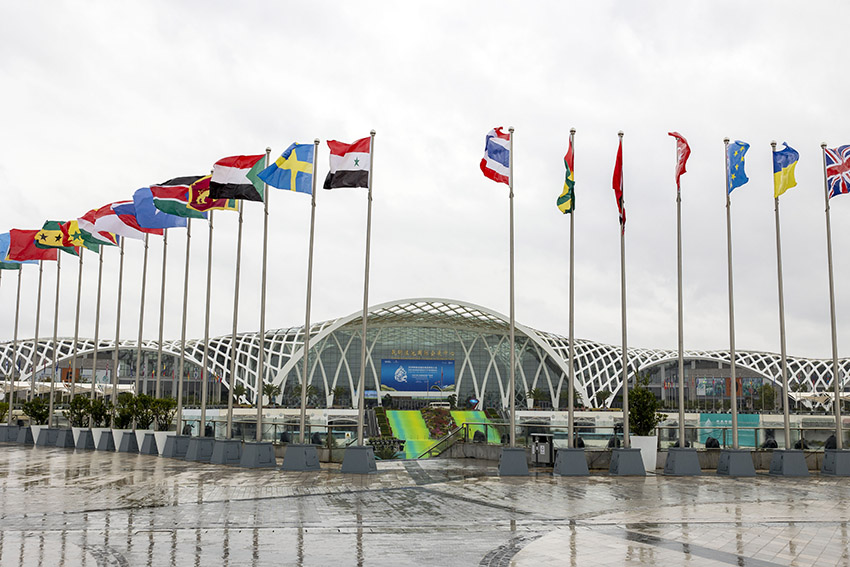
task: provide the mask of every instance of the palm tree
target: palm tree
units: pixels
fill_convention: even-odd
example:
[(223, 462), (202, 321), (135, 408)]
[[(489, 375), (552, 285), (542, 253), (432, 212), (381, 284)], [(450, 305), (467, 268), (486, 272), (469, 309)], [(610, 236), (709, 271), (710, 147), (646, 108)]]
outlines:
[(334, 399), (334, 405), (338, 405), (341, 400), (345, 399), (348, 394), (348, 389), (345, 387), (340, 385), (333, 388), (332, 392)]
[(238, 404), (240, 399), (245, 395), (246, 389), (244, 385), (240, 384), (236, 384), (233, 388), (233, 395), (234, 399)]
[(273, 398), (277, 397), (281, 392), (281, 387), (278, 383), (278, 385), (268, 383), (264, 383), (262, 388), (263, 394), (268, 398), (270, 405), (273, 401)]

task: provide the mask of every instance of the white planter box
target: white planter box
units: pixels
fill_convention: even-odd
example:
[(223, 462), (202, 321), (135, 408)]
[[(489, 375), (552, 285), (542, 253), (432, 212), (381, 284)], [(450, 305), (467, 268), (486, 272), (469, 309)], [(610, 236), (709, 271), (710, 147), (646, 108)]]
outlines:
[(44, 429), (48, 427), (45, 425), (31, 425), (31, 429), (33, 438), (33, 443), (37, 443), (39, 433), (41, 429)]
[(658, 439), (657, 435), (649, 436), (640, 436), (630, 435), (630, 443), (632, 448), (639, 448), (646, 472), (655, 472), (657, 463), (657, 453)]
[(176, 431), (156, 431), (154, 433), (156, 441), (159, 454), (162, 455), (166, 442), (166, 437), (176, 435)]

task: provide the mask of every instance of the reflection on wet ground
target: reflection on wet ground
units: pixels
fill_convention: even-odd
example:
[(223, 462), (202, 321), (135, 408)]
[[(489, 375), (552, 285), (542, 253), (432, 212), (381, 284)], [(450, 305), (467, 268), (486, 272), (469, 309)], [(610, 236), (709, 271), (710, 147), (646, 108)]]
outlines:
[(527, 478), (498, 478), (494, 464), (471, 460), (395, 461), (379, 463), (379, 474), (364, 476), (341, 475), (335, 465), (316, 473), (285, 473), (273, 470), (256, 471), (137, 455), (0, 445), (0, 567), (26, 565), (67, 566), (204, 565), (440, 565), (522, 566), (585, 565), (850, 565), (850, 480), (814, 476), (809, 479), (778, 479), (761, 475), (753, 479), (719, 478), (709, 474), (698, 478), (614, 478), (603, 475), (580, 478), (554, 477), (546, 470)]

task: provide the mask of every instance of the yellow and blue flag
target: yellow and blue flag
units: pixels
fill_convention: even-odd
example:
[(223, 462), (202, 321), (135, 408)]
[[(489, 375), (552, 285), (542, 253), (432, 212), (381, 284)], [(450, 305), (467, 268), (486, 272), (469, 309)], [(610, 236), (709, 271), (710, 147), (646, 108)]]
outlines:
[(727, 192), (731, 193), (733, 189), (742, 186), (748, 182), (748, 178), (745, 172), (745, 165), (744, 158), (751, 144), (739, 140), (729, 144), (727, 148), (727, 162), (728, 166), (727, 181)]
[(775, 198), (779, 197), (788, 189), (797, 185), (794, 174), (795, 167), (799, 159), (799, 153), (784, 142), (783, 143), (784, 149), (773, 152), (774, 178), (774, 190)]
[(312, 194), (314, 151), (314, 145), (292, 143), (274, 163), (258, 174), (259, 178), (268, 184), (279, 189), (289, 190), (308, 194)]

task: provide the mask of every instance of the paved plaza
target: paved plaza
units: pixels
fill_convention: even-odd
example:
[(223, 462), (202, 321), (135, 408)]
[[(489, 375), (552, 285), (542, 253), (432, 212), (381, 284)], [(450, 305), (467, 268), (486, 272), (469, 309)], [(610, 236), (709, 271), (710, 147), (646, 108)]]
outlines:
[(0, 567), (29, 565), (106, 566), (309, 565), (313, 566), (378, 565), (452, 566), (735, 565), (850, 565), (850, 480), (813, 475), (810, 479), (782, 479), (760, 474), (754, 479), (719, 478), (710, 473), (698, 478), (592, 476), (585, 478), (554, 477), (543, 469), (527, 478), (499, 478), (494, 463), (471, 460), (381, 461), (374, 475), (343, 475), (332, 464), (315, 473), (284, 473), (277, 470), (250, 470), (130, 454), (10, 445), (0, 445)]

